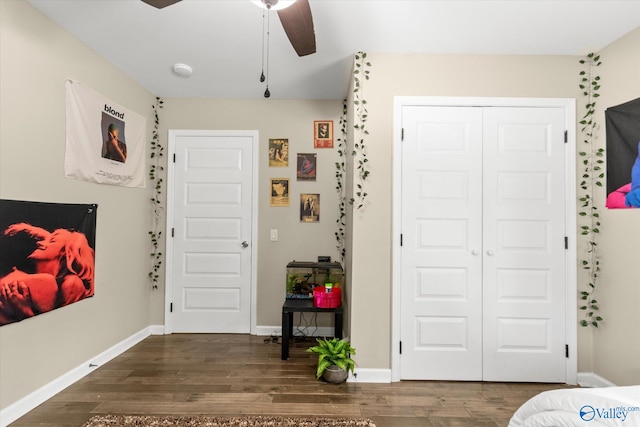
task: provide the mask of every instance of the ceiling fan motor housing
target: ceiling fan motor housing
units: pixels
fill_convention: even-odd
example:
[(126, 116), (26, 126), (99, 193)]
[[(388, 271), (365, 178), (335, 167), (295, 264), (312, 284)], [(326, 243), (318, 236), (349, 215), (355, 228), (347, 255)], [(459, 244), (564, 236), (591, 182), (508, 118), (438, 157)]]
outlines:
[(262, 0), (262, 1), (267, 9), (271, 9), (272, 7), (277, 5), (278, 1), (279, 0)]

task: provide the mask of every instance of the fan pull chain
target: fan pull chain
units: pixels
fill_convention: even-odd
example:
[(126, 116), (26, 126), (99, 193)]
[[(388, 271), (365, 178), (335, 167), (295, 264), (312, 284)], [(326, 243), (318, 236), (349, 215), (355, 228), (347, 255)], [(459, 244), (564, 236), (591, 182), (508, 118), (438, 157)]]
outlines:
[(264, 98), (269, 98), (271, 94), (270, 93), (268, 83), (269, 85), (269, 58), (270, 36), (270, 16), (271, 14), (270, 9), (267, 12), (267, 28), (266, 59), (266, 72), (267, 70), (266, 79), (266, 89), (264, 93)]
[(262, 69), (259, 81), (261, 82), (261, 83), (265, 81), (264, 64), (265, 66), (265, 12), (263, 9), (262, 20), (262, 25), (263, 23), (262, 30)]

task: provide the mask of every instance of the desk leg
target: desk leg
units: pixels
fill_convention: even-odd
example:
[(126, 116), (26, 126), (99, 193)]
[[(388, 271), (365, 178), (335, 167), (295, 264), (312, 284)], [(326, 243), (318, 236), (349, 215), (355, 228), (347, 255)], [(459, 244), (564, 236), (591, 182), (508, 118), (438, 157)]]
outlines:
[(281, 357), (282, 360), (288, 360), (288, 354), (290, 323), (290, 318), (289, 314), (283, 308), (282, 315), (282, 334)]
[(343, 313), (335, 313), (334, 324), (334, 336), (339, 339), (342, 339), (343, 323)]
[(294, 314), (293, 312), (289, 312), (288, 315), (288, 325), (289, 338), (292, 339), (293, 339), (294, 336), (293, 331), (293, 320)]

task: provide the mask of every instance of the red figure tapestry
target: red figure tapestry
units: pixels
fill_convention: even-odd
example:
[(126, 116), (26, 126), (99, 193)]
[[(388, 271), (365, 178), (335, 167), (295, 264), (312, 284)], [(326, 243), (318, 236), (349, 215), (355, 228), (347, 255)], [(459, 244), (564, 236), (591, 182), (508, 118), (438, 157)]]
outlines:
[(95, 238), (97, 205), (75, 204), (60, 204), (5, 200), (0, 200), (0, 326), (20, 321), (77, 302), (94, 295)]

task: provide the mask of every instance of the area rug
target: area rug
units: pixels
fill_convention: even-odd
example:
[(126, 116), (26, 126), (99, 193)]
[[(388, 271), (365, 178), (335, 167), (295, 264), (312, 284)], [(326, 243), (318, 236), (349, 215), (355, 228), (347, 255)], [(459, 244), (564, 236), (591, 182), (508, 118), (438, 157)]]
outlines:
[(265, 417), (261, 416), (231, 417), (187, 416), (178, 417), (105, 415), (92, 417), (83, 427), (376, 427), (370, 419), (354, 418), (333, 418), (311, 417), (302, 418), (288, 417)]

